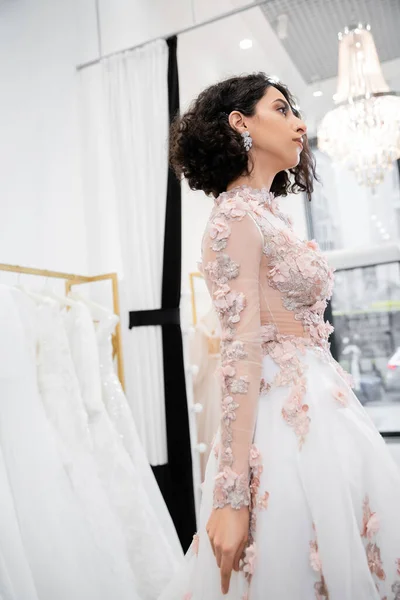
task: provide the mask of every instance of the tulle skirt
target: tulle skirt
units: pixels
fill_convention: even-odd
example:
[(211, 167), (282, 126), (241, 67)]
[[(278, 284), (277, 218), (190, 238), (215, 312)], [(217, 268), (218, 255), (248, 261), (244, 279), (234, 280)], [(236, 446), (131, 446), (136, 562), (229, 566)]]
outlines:
[[(260, 453), (262, 466), (259, 470), (258, 493), (251, 512), (254, 529), (252, 544), (240, 571), (232, 573), (229, 593), (223, 596), (220, 585), (220, 574), (206, 532), (206, 525), (212, 510), (214, 479), (217, 473), (219, 432), (208, 462), (204, 485), (198, 534), (186, 556), (186, 564), (161, 596), (160, 600), (359, 600), (400, 600), (400, 471), (377, 430), (333, 361), (327, 361), (315, 350), (309, 348), (297, 357), (303, 362), (307, 390), (303, 399), (310, 422), (301, 448), (298, 436), (282, 414), (291, 390), (288, 386), (272, 386), (267, 394), (260, 396), (254, 442)], [(263, 378), (270, 383), (279, 368), (267, 355), (263, 361)]]

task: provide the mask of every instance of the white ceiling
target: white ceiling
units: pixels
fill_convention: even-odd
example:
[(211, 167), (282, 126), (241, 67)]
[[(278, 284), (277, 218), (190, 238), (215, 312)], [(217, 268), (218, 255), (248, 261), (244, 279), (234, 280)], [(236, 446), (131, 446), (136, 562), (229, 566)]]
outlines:
[(262, 11), (271, 26), (277, 30), (279, 15), (287, 15), (287, 38), (282, 40), (283, 45), (297, 68), (307, 83), (327, 79), (335, 76), (337, 72), (337, 49), (338, 43), (337, 34), (346, 26), (362, 23), (371, 25), (380, 60), (384, 62), (400, 57), (400, 0), (267, 0), (262, 7)]
[[(266, 0), (264, 8), (255, 7), (239, 14), (205, 26), (180, 36), (178, 46), (182, 106), (186, 106), (203, 88), (227, 76), (261, 70), (278, 77), (289, 86), (298, 99), (308, 124), (310, 136), (315, 134), (317, 123), (326, 111), (333, 107), (332, 96), (336, 90), (338, 47), (337, 32), (354, 20), (368, 21), (372, 28), (380, 58), (383, 62), (383, 70), (390, 86), (400, 92), (400, 15), (400, 0)], [(195, 0), (194, 5), (197, 21), (247, 4), (250, 0)], [(279, 39), (276, 29), (278, 14), (288, 14), (288, 36), (286, 40)], [(253, 45), (250, 50), (241, 50), (238, 43), (245, 38), (252, 39)], [(312, 94), (316, 89), (323, 90), (323, 96), (316, 98)], [(320, 81), (312, 84), (315, 75)]]

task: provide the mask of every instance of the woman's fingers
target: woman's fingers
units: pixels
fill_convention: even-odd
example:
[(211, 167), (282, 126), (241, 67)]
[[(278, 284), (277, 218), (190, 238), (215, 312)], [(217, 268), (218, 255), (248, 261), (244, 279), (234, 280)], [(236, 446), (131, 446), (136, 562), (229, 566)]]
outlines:
[(209, 538), (210, 543), (211, 545), (214, 556), (216, 556), (215, 546), (214, 543), (213, 539), (213, 535), (210, 528), (207, 525), (206, 531)]
[(220, 570), (221, 576), (221, 589), (223, 594), (227, 594), (229, 590), (230, 581), (233, 564), (234, 555), (234, 551), (226, 551), (222, 553)]
[(222, 553), (220, 549), (217, 546), (215, 549), (215, 555), (218, 568), (221, 568), (222, 557)]
[(233, 568), (235, 571), (239, 571), (240, 564), (240, 560), (247, 544), (247, 540), (244, 540), (238, 549), (238, 550), (234, 558), (233, 564)]

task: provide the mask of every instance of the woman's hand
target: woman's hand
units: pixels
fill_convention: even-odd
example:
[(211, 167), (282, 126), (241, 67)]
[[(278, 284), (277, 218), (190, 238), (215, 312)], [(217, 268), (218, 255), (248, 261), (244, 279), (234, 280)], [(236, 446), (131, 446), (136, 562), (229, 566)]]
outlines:
[(206, 528), (217, 563), (221, 573), (221, 587), (223, 595), (228, 593), (232, 569), (238, 572), (240, 559), (248, 541), (249, 521), (249, 511), (248, 507), (243, 507), (239, 509), (235, 509), (228, 505), (223, 508), (214, 509), (207, 524)]

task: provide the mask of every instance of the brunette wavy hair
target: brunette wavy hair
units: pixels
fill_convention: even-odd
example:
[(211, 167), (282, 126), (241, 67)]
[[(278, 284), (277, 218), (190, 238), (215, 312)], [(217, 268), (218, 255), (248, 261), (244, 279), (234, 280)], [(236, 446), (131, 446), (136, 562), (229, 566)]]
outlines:
[[(281, 92), (289, 103), (294, 114), (300, 116), (294, 98), (285, 85), (269, 78), (263, 72), (229, 78), (207, 88), (194, 100), (187, 112), (175, 118), (170, 129), (170, 163), (178, 178), (186, 178), (191, 189), (204, 191), (207, 195), (211, 194), (215, 197), (226, 190), (229, 184), (240, 176), (250, 174), (253, 167), (244, 146), (242, 136), (230, 126), (228, 119), (230, 112), (236, 110), (249, 117), (255, 114), (256, 106), (269, 87), (273, 86)], [(315, 161), (305, 135), (304, 145), (299, 164), (291, 169), (279, 172), (274, 178), (271, 189), (275, 196), (285, 196), (289, 193), (305, 192), (310, 200), (313, 189), (313, 182), (316, 177)]]

